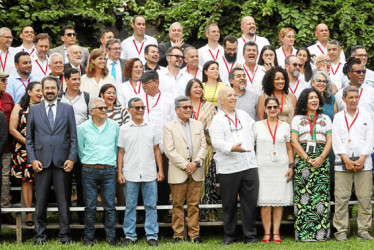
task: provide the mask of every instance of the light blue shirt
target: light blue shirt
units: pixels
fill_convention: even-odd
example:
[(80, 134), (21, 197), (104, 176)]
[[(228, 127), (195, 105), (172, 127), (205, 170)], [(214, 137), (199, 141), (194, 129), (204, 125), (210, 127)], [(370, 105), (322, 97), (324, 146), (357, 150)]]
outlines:
[(78, 154), (80, 159), (83, 164), (88, 164), (93, 165), (98, 164), (115, 166), (117, 158), (117, 144), (119, 132), (119, 127), (118, 123), (110, 119), (106, 118), (105, 127), (101, 131), (93, 122), (91, 117), (90, 119), (78, 126), (77, 130), (78, 146)]
[(31, 76), (31, 73), (27, 79), (22, 79), (18, 73), (18, 71), (15, 72), (15, 73), (8, 78), (8, 83), (6, 87), (6, 92), (7, 92), (11, 95), (13, 99), (15, 104), (19, 103), (19, 102), (24, 94), (25, 94), (25, 90), (28, 84), (33, 81), (39, 81), (40, 79), (36, 77)]

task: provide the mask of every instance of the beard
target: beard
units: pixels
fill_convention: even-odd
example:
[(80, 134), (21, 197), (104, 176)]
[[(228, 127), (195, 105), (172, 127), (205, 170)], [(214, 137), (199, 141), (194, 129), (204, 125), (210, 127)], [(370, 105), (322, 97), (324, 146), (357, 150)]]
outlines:
[(298, 78), (300, 74), (300, 72), (298, 71), (294, 71), (293, 73), (292, 71), (292, 76), (295, 77), (297, 77)]
[(231, 55), (225, 52), (224, 55), (226, 60), (230, 63), (232, 63), (236, 61), (237, 57), (237, 53), (236, 53), (233, 55)]

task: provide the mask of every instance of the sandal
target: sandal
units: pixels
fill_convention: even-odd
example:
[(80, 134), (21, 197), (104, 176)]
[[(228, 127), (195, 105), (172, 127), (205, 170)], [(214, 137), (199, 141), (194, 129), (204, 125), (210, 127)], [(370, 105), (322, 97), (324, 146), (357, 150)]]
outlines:
[[(32, 219), (30, 220), (26, 220), (25, 225), (30, 227), (34, 226), (34, 223)], [(26, 216), (31, 214), (32, 216), (32, 212), (28, 212), (27, 214), (26, 212)]]
[[(281, 238), (280, 234), (273, 234), (273, 242), (276, 243), (281, 243), (282, 241), (281, 242)], [(278, 236), (279, 238), (280, 239), (275, 239), (274, 236)]]
[[(264, 234), (262, 242), (265, 243), (269, 243), (271, 238), (271, 234)], [(267, 239), (264, 238), (267, 236), (269, 236), (269, 238)]]

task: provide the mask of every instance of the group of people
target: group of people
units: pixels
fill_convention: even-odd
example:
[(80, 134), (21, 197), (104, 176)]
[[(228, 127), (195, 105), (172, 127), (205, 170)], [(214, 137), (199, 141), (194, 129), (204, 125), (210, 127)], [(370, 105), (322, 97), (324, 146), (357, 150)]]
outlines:
[[(46, 241), (47, 209), (50, 188), (53, 184), (59, 210), (60, 240), (63, 244), (70, 242), (72, 178), (77, 184), (77, 205), (85, 207), (84, 214), (79, 214), (79, 221), (85, 225), (83, 245), (94, 245), (96, 209), (99, 199), (103, 205), (106, 240), (116, 247), (116, 206), (126, 206), (125, 212), (117, 212), (125, 236), (124, 245), (132, 245), (137, 243), (136, 224), (144, 214), (136, 210), (136, 205), (144, 205), (146, 239), (150, 246), (158, 246), (158, 221), (170, 220), (168, 210), (158, 210), (156, 205), (168, 205), (172, 199), (172, 213), (173, 243), (184, 241), (184, 204), (187, 203), (188, 238), (194, 243), (201, 244), (199, 221), (217, 220), (217, 209), (199, 209), (199, 204), (218, 204), (218, 193), (222, 199), (224, 232), (223, 245), (229, 245), (237, 241), (237, 205), (240, 201), (243, 236), (246, 243), (257, 243), (256, 214), (259, 206), (264, 232), (262, 243), (281, 243), (280, 226), (284, 207), (293, 206), (296, 241), (325, 241), (330, 239), (331, 219), (330, 201), (335, 198), (333, 225), (336, 229), (335, 239), (345, 241), (348, 235), (348, 205), (353, 187), (359, 203), (358, 236), (366, 240), (374, 240), (371, 235), (372, 157), (374, 144), (373, 125), (374, 103), (374, 73), (366, 68), (367, 56), (365, 46), (354, 46), (347, 60), (339, 42), (329, 39), (329, 29), (323, 22), (314, 29), (318, 42), (310, 47), (293, 48), (295, 31), (291, 28), (281, 28), (279, 38), (282, 46), (276, 50), (266, 38), (256, 35), (256, 21), (248, 15), (241, 20), (242, 37), (225, 36), (220, 46), (219, 26), (211, 22), (206, 28), (207, 45), (197, 49), (183, 42), (183, 26), (174, 22), (169, 29), (170, 41), (159, 45), (156, 39), (145, 34), (146, 22), (143, 16), (135, 16), (132, 23), (133, 35), (120, 42), (111, 31), (105, 30), (100, 37), (101, 47), (91, 51), (75, 44), (77, 36), (73, 26), (64, 26), (61, 35), (63, 45), (50, 50), (51, 38), (46, 32), (35, 35), (32, 26), (26, 26), (21, 30), (22, 46), (11, 48), (13, 38), (11, 30), (5, 27), (0, 28), (0, 152), (2, 156), (1, 207), (9, 207), (9, 179), (22, 184), (22, 197), (26, 208), (32, 206), (35, 186), (35, 214), (27, 213), (25, 225), (35, 226), (34, 244), (42, 244)], [(2, 214), (3, 223), (13, 220), (11, 214)]]

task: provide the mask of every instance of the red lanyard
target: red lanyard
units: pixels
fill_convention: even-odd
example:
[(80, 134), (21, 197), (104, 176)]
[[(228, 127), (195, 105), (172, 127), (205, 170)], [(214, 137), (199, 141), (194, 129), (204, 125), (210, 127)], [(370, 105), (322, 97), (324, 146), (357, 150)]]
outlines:
[[(285, 51), (284, 50), (282, 46), (283, 55), (284, 53), (285, 58), (287, 58)], [(292, 56), (293, 49), (291, 47), (291, 54)]]
[[(195, 72), (194, 77), (195, 79), (197, 74), (197, 73), (199, 69), (198, 66)], [(190, 74), (188, 67), (187, 68), (187, 72)]]
[[(159, 91), (159, 95), (156, 101), (156, 102), (152, 107), (153, 109), (156, 105), (157, 106), (158, 103), (161, 95), (161, 91)], [(149, 105), (148, 100), (148, 96), (146, 93), (146, 97), (147, 111), (149, 115)]]
[(2, 103), (2, 96), (4, 95), (1, 95), (0, 98), (0, 109), (2, 112), (2, 107), (1, 109)]
[(362, 88), (361, 88), (359, 96), (359, 100), (360, 100), (363, 90)]
[[(243, 37), (242, 35), (242, 39), (245, 45), (246, 42), (247, 43)], [(255, 34), (254, 36), (254, 42), (256, 42), (256, 38), (257, 38)]]
[(317, 113), (316, 111), (313, 121), (313, 123), (310, 122), (311, 117), (307, 115), (307, 119), (310, 126), (310, 132), (312, 140), (313, 140), (313, 134), (314, 128), (316, 124)]
[(139, 56), (140, 56), (141, 53), (144, 45), (144, 40), (141, 45), (140, 51), (139, 51), (135, 41), (134, 39), (133, 42), (137, 52), (138, 52)]
[(113, 119), (114, 113), (114, 104), (112, 110), (112, 115), (109, 117), (107, 114), (106, 112), (106, 117), (110, 119)]
[(140, 92), (141, 82), (139, 83), (138, 92), (137, 94), (136, 90), (131, 81), (130, 80), (130, 85), (131, 85), (133, 89), (135, 94), (137, 95), (141, 93)]
[(202, 102), (200, 101), (198, 110), (197, 115), (196, 117), (195, 113), (196, 114), (194, 110), (192, 108), (193, 115), (195, 120), (198, 120), (200, 111), (201, 105)]
[(257, 73), (258, 66), (259, 65), (257, 65), (255, 70), (253, 74), (253, 78), (250, 77), (248, 71), (246, 69), (245, 64), (244, 67), (243, 67), (246, 73), (248, 78), (250, 79), (248, 80), (252, 83), (250, 84), (253, 84), (253, 81), (255, 77), (256, 71)]
[[(24, 86), (26, 90), (27, 86), (21, 78), (18, 78), (22, 83)], [(28, 85), (30, 83), (30, 79), (28, 79)]]
[(358, 108), (357, 113), (354, 119), (350, 125), (348, 125), (347, 116), (346, 118), (346, 113), (344, 110), (344, 115), (347, 128), (347, 129), (349, 133), (350, 129), (353, 125), (358, 117), (359, 113), (359, 109)]
[(235, 128), (237, 128), (237, 117), (235, 112), (235, 123), (228, 115), (224, 115), (235, 125)]
[(3, 73), (4, 72), (5, 72), (6, 63), (7, 61), (7, 57), (9, 52), (8, 50), (5, 56), (4, 65), (2, 60), (1, 57), (0, 55), (0, 61)]
[[(281, 115), (283, 111), (283, 102), (284, 104), (283, 97), (283, 93), (282, 91), (282, 96), (280, 109)], [(273, 92), (273, 96), (276, 98), (277, 98), (274, 94)]]
[(278, 120), (277, 118), (277, 123), (275, 127), (274, 134), (273, 136), (273, 134), (270, 127), (269, 121), (267, 118), (267, 125), (270, 133), (273, 140), (273, 145), (275, 145), (276, 134), (277, 130)]
[(289, 87), (290, 91), (294, 94), (295, 94), (299, 85), (299, 79), (296, 85), (296, 87), (294, 91), (292, 90), (291, 85)]
[(45, 76), (46, 76), (48, 68), (48, 64), (47, 62), (46, 67), (45, 71), (44, 71), (38, 61), (36, 59), (36, 62), (41, 70)]
[(317, 46), (322, 53), (323, 54), (325, 54), (325, 52), (321, 49), (319, 45), (317, 45)]
[(331, 64), (331, 72), (334, 74), (332, 75), (336, 75), (337, 72), (341, 64), (340, 62), (337, 67), (335, 73)]
[(216, 54), (216, 56), (215, 58), (211, 51), (212, 50), (208, 49), (214, 61), (216, 61), (218, 58), (219, 52), (219, 48)]
[(230, 70), (228, 66), (228, 65), (223, 55), (222, 58), (224, 62), (227, 69), (228, 73), (230, 73), (234, 65), (234, 63), (232, 63)]

